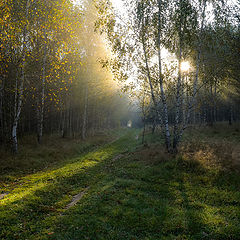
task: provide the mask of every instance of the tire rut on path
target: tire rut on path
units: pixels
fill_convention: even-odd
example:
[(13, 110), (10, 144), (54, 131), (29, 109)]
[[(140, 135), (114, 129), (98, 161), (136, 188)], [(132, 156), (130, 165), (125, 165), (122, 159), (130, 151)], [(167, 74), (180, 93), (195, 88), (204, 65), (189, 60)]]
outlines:
[(82, 198), (85, 194), (89, 188), (88, 186), (86, 189), (77, 194), (78, 195), (73, 196), (72, 200), (65, 208), (66, 210), (72, 207), (78, 203)]

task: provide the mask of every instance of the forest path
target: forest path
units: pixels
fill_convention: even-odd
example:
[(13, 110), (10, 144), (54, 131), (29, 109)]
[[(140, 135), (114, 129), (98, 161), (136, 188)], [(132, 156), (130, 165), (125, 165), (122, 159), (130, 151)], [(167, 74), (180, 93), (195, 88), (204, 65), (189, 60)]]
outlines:
[[(139, 130), (127, 129), (118, 138), (91, 151), (69, 160), (63, 166), (43, 171), (23, 177), (11, 191), (0, 200), (0, 224), (1, 228), (0, 235), (0, 239), (31, 239), (35, 239), (36, 234), (45, 235), (48, 228), (52, 226), (52, 222), (61, 215), (62, 216), (68, 208), (72, 207), (86, 194), (86, 190), (90, 188), (104, 176), (104, 169), (113, 161), (123, 154), (130, 151), (138, 144), (135, 139), (135, 135)], [(34, 232), (33, 236), (30, 235)]]
[(118, 139), (85, 154), (78, 156), (59, 168), (29, 176), (25, 183), (12, 191), (0, 201), (0, 240), (27, 239), (77, 240), (81, 239), (100, 240), (133, 240), (184, 239), (188, 240), (197, 239), (239, 239), (240, 225), (240, 177), (238, 172), (228, 171), (214, 165), (205, 165), (201, 158), (197, 160), (188, 159), (180, 155), (176, 158), (165, 153), (160, 142), (162, 136), (149, 134), (146, 138), (149, 144), (145, 146), (141, 145), (141, 140), (135, 140), (139, 130), (126, 129)]

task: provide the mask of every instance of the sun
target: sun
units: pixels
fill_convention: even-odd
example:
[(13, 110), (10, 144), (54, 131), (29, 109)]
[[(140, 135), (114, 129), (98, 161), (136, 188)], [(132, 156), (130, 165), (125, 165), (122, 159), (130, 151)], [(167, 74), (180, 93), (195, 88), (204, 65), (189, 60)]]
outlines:
[(182, 62), (180, 67), (182, 72), (186, 72), (189, 71), (190, 67), (190, 63), (188, 61), (184, 61)]

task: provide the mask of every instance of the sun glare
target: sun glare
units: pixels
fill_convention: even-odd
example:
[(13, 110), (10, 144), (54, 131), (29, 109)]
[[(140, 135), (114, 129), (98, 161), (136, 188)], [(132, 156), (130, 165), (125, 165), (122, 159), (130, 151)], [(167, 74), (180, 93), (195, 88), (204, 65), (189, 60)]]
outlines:
[(182, 72), (186, 72), (189, 71), (190, 67), (190, 63), (187, 61), (185, 61), (181, 63), (181, 70)]

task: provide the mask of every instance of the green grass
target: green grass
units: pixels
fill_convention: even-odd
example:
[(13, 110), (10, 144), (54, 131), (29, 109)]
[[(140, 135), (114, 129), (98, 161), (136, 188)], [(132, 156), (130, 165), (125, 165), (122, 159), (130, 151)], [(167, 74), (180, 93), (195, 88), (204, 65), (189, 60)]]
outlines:
[[(9, 194), (0, 203), (0, 239), (42, 239), (73, 240), (77, 239), (130, 240), (137, 239), (142, 240), (171, 239), (232, 239), (236, 240), (240, 238), (240, 176), (237, 170), (223, 166), (224, 162), (217, 161), (219, 157), (214, 150), (210, 155), (205, 151), (218, 146), (216, 142), (214, 146), (210, 140), (209, 148), (204, 148), (205, 145), (196, 146), (193, 138), (191, 143), (189, 136), (187, 143), (183, 142), (180, 154), (176, 157), (167, 154), (157, 142), (160, 137), (147, 135), (148, 146), (143, 146), (135, 138), (138, 130), (126, 130), (118, 140), (101, 146), (94, 150), (65, 160), (60, 164), (39, 172), (22, 177), (15, 188), (9, 190)], [(65, 206), (71, 201), (72, 197), (87, 188), (89, 187), (86, 193), (75, 206), (66, 211)], [(199, 138), (204, 141), (208, 144), (203, 136)], [(213, 156), (214, 165), (210, 162)], [(194, 146), (190, 151), (189, 145)], [(200, 149), (204, 154), (200, 154)], [(224, 135), (220, 130), (220, 134)]]
[(44, 136), (42, 144), (40, 146), (37, 142), (36, 136), (26, 136), (20, 140), (19, 145), (19, 152), (16, 156), (12, 154), (8, 149), (0, 148), (0, 188), (2, 188), (1, 183), (12, 183), (15, 181), (19, 181), (19, 179), (27, 174), (31, 174), (37, 172), (41, 170), (48, 169), (52, 167), (61, 166), (65, 164), (65, 161), (69, 163), (69, 159), (73, 158), (89, 151), (92, 151), (98, 147), (119, 137), (124, 131), (120, 129), (120, 130), (100, 132), (94, 137), (89, 137), (87, 140), (83, 141), (80, 139), (65, 138), (61, 138), (58, 136)]

